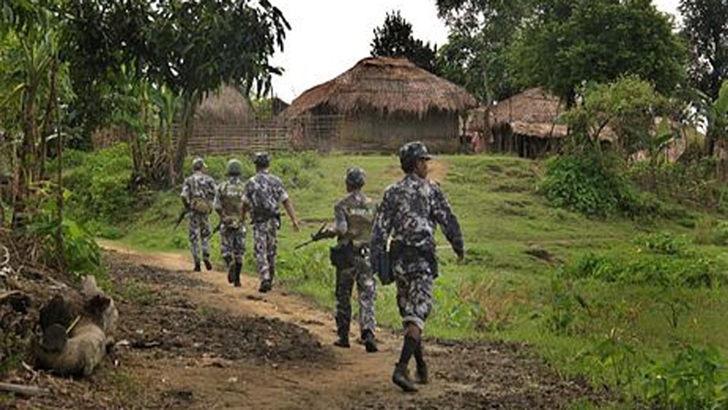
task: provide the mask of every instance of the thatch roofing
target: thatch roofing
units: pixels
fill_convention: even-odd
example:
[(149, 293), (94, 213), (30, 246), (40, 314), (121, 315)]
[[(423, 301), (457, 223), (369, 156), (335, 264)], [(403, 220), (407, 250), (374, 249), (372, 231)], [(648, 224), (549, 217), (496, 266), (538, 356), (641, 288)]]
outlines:
[(287, 117), (293, 117), (308, 113), (349, 115), (360, 112), (373, 112), (383, 116), (398, 115), (415, 115), (421, 119), (433, 111), (452, 113), (460, 113), (476, 105), (474, 98), (464, 89), (417, 66), (404, 58), (370, 57), (361, 60), (353, 67), (332, 80), (311, 88), (296, 98), (284, 113)]
[[(565, 106), (558, 97), (552, 95), (538, 87), (534, 87), (491, 106), (490, 111), (490, 123), (494, 126), (505, 123), (509, 124), (514, 133), (542, 138), (561, 138), (567, 135), (568, 129), (566, 125), (557, 124), (557, 118), (564, 110)], [(611, 128), (605, 127), (600, 134), (600, 140), (614, 140), (617, 136)]]
[(195, 116), (196, 121), (216, 123), (234, 123), (245, 122), (253, 119), (255, 115), (249, 100), (239, 91), (234, 86), (226, 85), (216, 92), (207, 94), (198, 108)]

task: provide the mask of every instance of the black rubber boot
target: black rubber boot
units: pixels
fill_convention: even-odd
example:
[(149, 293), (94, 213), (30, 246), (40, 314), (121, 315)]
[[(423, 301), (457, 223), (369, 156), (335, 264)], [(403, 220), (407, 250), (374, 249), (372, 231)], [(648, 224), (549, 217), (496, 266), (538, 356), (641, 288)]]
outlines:
[(392, 376), (392, 381), (404, 391), (407, 392), (417, 392), (418, 389), (414, 383), (410, 380), (408, 372), (406, 363), (398, 363), (395, 367), (394, 372)]
[(242, 263), (238, 262), (236, 262), (233, 266), (234, 271), (233, 276), (233, 285), (236, 287), (241, 287), (241, 277)]
[(201, 272), (201, 268), (200, 263), (199, 261), (195, 261), (193, 271), (196, 272)]
[(209, 257), (206, 257), (203, 261), (206, 268), (206, 270), (211, 271), (213, 268), (213, 266), (210, 260), (209, 261)]
[(270, 280), (263, 280), (260, 285), (259, 290), (259, 292), (264, 293), (265, 293), (271, 290), (272, 289), (272, 285)]
[(362, 339), (364, 343), (366, 352), (370, 353), (374, 353), (378, 351), (378, 348), (376, 342), (375, 337), (373, 333), (370, 329), (365, 329), (362, 335)]
[(421, 340), (414, 352), (416, 363), (416, 375), (415, 382), (421, 384), (427, 384), (429, 381), (429, 375), (427, 365), (424, 359), (423, 352), (423, 347)]
[(232, 259), (230, 256), (226, 256), (223, 258), (225, 263), (227, 273), (227, 277), (228, 283), (233, 284), (234, 280), (234, 264), (232, 263)]
[(350, 348), (349, 335), (349, 323), (344, 321), (340, 323), (337, 319), (337, 329), (338, 339), (334, 343), (335, 346), (345, 348)]

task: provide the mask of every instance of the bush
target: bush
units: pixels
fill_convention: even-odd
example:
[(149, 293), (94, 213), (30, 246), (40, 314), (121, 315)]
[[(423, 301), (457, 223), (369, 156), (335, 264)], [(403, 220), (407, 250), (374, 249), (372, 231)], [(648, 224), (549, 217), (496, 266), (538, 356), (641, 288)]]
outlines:
[(623, 173), (621, 169), (619, 160), (616, 156), (594, 152), (588, 152), (582, 155), (565, 155), (555, 157), (548, 161), (546, 173), (540, 189), (555, 206), (566, 208), (593, 217), (606, 217), (617, 213), (621, 211), (630, 214), (641, 214), (648, 211), (644, 205), (639, 203), (637, 192)]
[(656, 408), (665, 409), (725, 409), (728, 405), (728, 376), (725, 362), (716, 349), (699, 349), (689, 346), (669, 362), (654, 364), (645, 374), (643, 386), (644, 398)]

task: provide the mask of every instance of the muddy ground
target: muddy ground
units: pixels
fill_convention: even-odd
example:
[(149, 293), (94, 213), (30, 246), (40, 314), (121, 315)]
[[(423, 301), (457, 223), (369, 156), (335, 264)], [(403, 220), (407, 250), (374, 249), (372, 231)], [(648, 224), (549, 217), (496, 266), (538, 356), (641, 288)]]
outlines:
[[(48, 388), (52, 394), (33, 398), (0, 396), (0, 408), (21, 409), (358, 409), (550, 409), (567, 408), (577, 402), (603, 403), (611, 398), (608, 392), (594, 389), (581, 379), (562, 379), (523, 345), (504, 343), (459, 342), (427, 339), (426, 348), (432, 382), (416, 394), (403, 394), (389, 380), (401, 343), (398, 333), (379, 328), (380, 352), (368, 355), (360, 344), (344, 350), (331, 346), (335, 336), (332, 315), (278, 287), (264, 296), (256, 292), (257, 284), (252, 276), (245, 276), (242, 288), (231, 288), (222, 272), (189, 273), (185, 256), (170, 254), (138, 254), (118, 247), (106, 254), (120, 316), (116, 348), (94, 375), (87, 379), (75, 380), (54, 377), (44, 372), (21, 370), (5, 381)], [(352, 336), (359, 330), (353, 325)]]

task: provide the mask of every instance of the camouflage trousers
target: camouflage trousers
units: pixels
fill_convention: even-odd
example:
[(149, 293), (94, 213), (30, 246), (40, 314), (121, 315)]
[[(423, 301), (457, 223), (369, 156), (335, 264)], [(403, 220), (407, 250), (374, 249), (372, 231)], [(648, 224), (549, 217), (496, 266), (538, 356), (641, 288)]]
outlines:
[(202, 254), (202, 258), (205, 259), (209, 258), (210, 252), (210, 248), (211, 228), (208, 215), (206, 214), (196, 212), (192, 212), (189, 217), (189, 229), (188, 234), (191, 252), (193, 259), (196, 263), (200, 263), (200, 253)]
[(229, 259), (237, 263), (242, 263), (243, 256), (245, 249), (245, 226), (241, 223), (238, 227), (222, 224), (220, 227), (221, 251), (222, 257), (225, 259)]
[(277, 232), (278, 228), (276, 219), (271, 219), (264, 222), (254, 222), (252, 227), (253, 231), (254, 250), (254, 254), (256, 261), (256, 266), (259, 277), (261, 281), (266, 280), (273, 280), (275, 273), (275, 266), (277, 254)]
[(370, 267), (368, 259), (357, 257), (354, 260), (354, 266), (347, 269), (337, 269), (336, 276), (336, 320), (337, 330), (340, 336), (348, 335), (352, 312), (351, 303), (351, 299), (354, 283), (356, 281), (359, 306), (359, 320), (360, 330), (362, 333), (366, 330), (374, 331), (376, 325), (375, 316), (376, 287), (373, 273)]
[(415, 260), (406, 262), (401, 260), (395, 261), (393, 268), (397, 291), (397, 300), (400, 316), (401, 316), (405, 327), (410, 323), (414, 324), (423, 331), (425, 322), (432, 309), (433, 286), (434, 280), (433, 269), (427, 261), (423, 258), (416, 258)]

